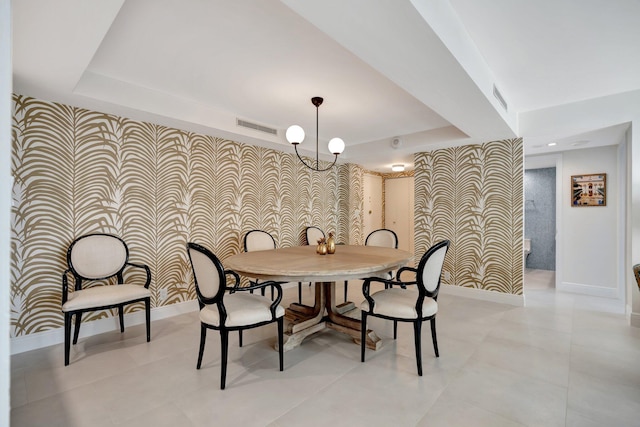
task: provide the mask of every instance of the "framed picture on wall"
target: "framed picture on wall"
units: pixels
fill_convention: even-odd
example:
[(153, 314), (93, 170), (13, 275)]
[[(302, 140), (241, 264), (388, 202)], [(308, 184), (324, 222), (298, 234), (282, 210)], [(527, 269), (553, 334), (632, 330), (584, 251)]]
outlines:
[(601, 206), (606, 206), (606, 174), (604, 173), (596, 174), (574, 175), (571, 176), (571, 186), (572, 190), (571, 195), (571, 207), (578, 207)]

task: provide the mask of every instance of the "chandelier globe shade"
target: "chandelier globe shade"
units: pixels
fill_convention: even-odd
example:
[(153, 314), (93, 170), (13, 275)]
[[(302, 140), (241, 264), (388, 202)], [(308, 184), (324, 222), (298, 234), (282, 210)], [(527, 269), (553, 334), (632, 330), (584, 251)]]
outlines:
[(286, 139), (292, 144), (298, 144), (302, 142), (305, 138), (305, 134), (304, 130), (301, 126), (297, 125), (292, 125), (287, 129), (286, 134)]
[(339, 155), (340, 154), (344, 151), (345, 145), (344, 141), (340, 138), (337, 137), (333, 138), (329, 141), (328, 146), (330, 152), (335, 155)]

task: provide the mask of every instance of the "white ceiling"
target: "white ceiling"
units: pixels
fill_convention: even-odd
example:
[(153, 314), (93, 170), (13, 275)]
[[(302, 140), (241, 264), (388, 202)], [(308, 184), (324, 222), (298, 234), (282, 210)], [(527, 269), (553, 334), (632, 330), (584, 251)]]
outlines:
[[(13, 0), (13, 44), (14, 90), (18, 93), (292, 152), (283, 133), (293, 123), (303, 125), (308, 135), (300, 148), (315, 150), (315, 112), (309, 98), (321, 95), (325, 100), (319, 111), (320, 152), (327, 153), (326, 142), (335, 135), (343, 138), (348, 146), (339, 160), (358, 163), (371, 170), (388, 172), (392, 163), (404, 163), (412, 167), (413, 153), (432, 149), (522, 136), (526, 155), (620, 143), (631, 119), (640, 114), (640, 0), (349, 0), (326, 0), (319, 3), (301, 0)], [(236, 126), (237, 118), (279, 130), (276, 136)], [(509, 106), (506, 112), (492, 94), (496, 86)], [(395, 137), (403, 141), (399, 149), (389, 145)]]

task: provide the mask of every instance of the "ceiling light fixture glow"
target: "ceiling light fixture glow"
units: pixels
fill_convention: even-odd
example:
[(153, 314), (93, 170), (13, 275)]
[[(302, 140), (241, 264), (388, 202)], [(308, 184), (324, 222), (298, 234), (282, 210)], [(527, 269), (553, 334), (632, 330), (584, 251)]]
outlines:
[(402, 172), (406, 169), (405, 168), (404, 164), (395, 164), (390, 168), (395, 172)]

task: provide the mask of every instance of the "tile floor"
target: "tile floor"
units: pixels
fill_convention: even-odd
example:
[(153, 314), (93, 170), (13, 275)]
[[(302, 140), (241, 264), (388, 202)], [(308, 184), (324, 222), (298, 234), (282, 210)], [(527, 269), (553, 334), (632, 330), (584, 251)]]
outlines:
[[(385, 341), (382, 351), (367, 351), (367, 363), (359, 363), (359, 348), (346, 337), (333, 331), (318, 334), (285, 355), (285, 372), (277, 371), (277, 353), (272, 349), (276, 328), (269, 326), (245, 333), (245, 347), (237, 348), (237, 335), (232, 338), (226, 390), (219, 390), (219, 335), (210, 333), (201, 371), (195, 369), (199, 334), (196, 312), (152, 322), (152, 342), (145, 343), (143, 326), (129, 327), (123, 335), (116, 332), (82, 338), (72, 351), (70, 366), (64, 368), (62, 344), (12, 356), (11, 426), (301, 426), (640, 426), (640, 329), (630, 328), (615, 301), (554, 293), (551, 275), (528, 270), (525, 289), (526, 307), (517, 307), (441, 294), (438, 321), (440, 358), (434, 358), (428, 328), (424, 328), (423, 378), (416, 374), (411, 326), (399, 325), (399, 340), (393, 341), (391, 323), (371, 318), (371, 326)], [(296, 287), (285, 290), (288, 302), (296, 298)], [(360, 299), (358, 286), (351, 286), (350, 299)], [(311, 302), (311, 291), (306, 289), (305, 301)]]

